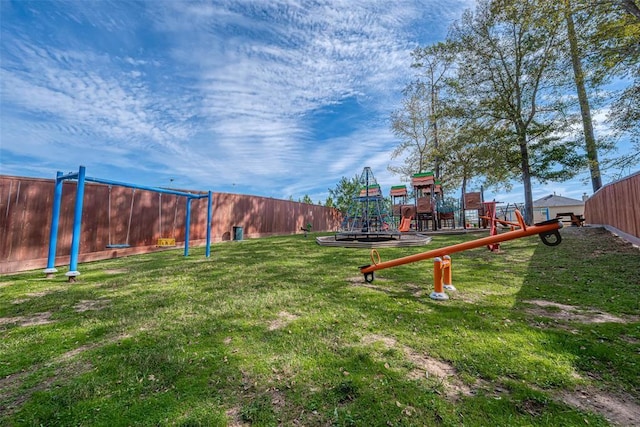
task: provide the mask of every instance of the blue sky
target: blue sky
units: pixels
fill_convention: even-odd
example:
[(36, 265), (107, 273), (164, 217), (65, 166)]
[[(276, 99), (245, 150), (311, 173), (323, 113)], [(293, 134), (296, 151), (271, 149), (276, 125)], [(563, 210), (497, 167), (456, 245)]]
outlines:
[[(0, 80), (0, 174), (53, 178), (56, 171), (77, 171), (79, 165), (86, 165), (88, 175), (146, 185), (240, 193), (282, 198), (310, 196), (314, 202), (323, 201), (343, 176), (358, 176), (366, 165), (371, 167), (384, 192), (401, 180), (387, 171), (391, 153), (398, 142), (390, 132), (389, 114), (400, 106), (401, 90), (412, 77), (410, 53), (415, 47), (444, 39), (448, 25), (475, 2), (471, 0), (312, 0), (124, 1), (0, 1)], [(577, 199), (591, 188), (579, 179), (566, 183), (534, 186), (534, 199), (554, 192)], [(523, 200), (521, 188), (517, 183), (510, 193), (486, 191), (485, 198), (507, 202)]]

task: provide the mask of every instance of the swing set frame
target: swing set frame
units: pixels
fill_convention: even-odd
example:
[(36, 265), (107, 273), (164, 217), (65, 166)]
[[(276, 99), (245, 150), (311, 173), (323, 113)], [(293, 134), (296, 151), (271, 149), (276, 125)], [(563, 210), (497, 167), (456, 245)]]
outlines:
[[(189, 250), (191, 207), (191, 200), (208, 198), (205, 258), (210, 258), (212, 207), (212, 191), (197, 194), (155, 187), (151, 187), (99, 178), (87, 177), (85, 167), (80, 165), (78, 173), (63, 174), (59, 170), (56, 175), (49, 244), (47, 268), (43, 271), (47, 278), (51, 278), (57, 271), (55, 264), (60, 212), (61, 208), (63, 182), (69, 180), (77, 180), (72, 240), (70, 257), (69, 270), (65, 275), (70, 282), (74, 282), (76, 277), (81, 274), (78, 270), (79, 249), (81, 233), (82, 217), (85, 182), (93, 182), (130, 188), (134, 189), (132, 197), (132, 207), (136, 189), (150, 191), (162, 194), (168, 194), (186, 197), (185, 233), (184, 256), (188, 256)], [(132, 208), (131, 207), (129, 223), (129, 228), (131, 223)], [(120, 247), (128, 247), (128, 241), (126, 245), (116, 245)], [(129, 235), (129, 229), (126, 234)]]

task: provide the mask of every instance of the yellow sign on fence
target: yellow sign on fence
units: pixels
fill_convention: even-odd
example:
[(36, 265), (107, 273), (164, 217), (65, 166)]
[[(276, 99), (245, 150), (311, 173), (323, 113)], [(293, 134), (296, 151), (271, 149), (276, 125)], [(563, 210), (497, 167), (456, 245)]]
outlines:
[(170, 246), (176, 246), (175, 238), (159, 238), (157, 244), (157, 246), (163, 247)]

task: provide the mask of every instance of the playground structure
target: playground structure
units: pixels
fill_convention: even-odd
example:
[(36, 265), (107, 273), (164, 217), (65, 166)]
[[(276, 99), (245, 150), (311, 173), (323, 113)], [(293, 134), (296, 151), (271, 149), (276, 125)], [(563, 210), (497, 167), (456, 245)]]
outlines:
[(435, 231), (446, 226), (455, 229), (456, 213), (460, 208), (445, 202), (441, 182), (434, 176), (433, 172), (422, 172), (412, 175), (411, 183), (414, 202), (409, 204), (409, 194), (406, 185), (393, 186), (391, 190), (392, 210), (394, 219), (398, 224), (398, 231), (405, 232), (414, 231), (419, 232), (431, 230)]
[[(160, 198), (162, 194), (169, 194), (186, 198), (185, 234), (184, 257), (188, 256), (189, 250), (189, 233), (191, 214), (191, 200), (208, 198), (207, 211), (207, 227), (205, 257), (210, 257), (212, 203), (212, 192), (196, 194), (162, 188), (150, 187), (86, 176), (86, 170), (85, 166), (80, 166), (78, 173), (70, 173), (66, 175), (59, 171), (56, 175), (55, 183), (47, 266), (44, 272), (47, 278), (51, 278), (57, 271), (55, 266), (59, 221), (62, 197), (62, 184), (68, 180), (76, 180), (77, 184), (74, 210), (73, 231), (69, 267), (69, 271), (65, 274), (70, 282), (74, 282), (76, 277), (81, 274), (77, 271), (78, 264), (85, 182), (93, 182), (109, 185), (109, 200), (108, 204), (109, 226), (109, 237), (108, 248), (124, 248), (129, 247), (129, 238), (135, 198), (135, 193), (137, 189), (150, 191), (158, 193)], [(118, 186), (132, 188), (131, 200), (126, 239), (125, 243), (113, 243), (111, 232), (111, 186)], [(175, 238), (160, 238), (157, 246), (175, 246)], [(162, 221), (160, 216), (159, 227), (162, 234)]]
[[(408, 231), (413, 214), (411, 210), (405, 212), (405, 217), (399, 222), (395, 220), (394, 214), (390, 212), (388, 200), (384, 199), (380, 186), (377, 182), (370, 167), (365, 167), (358, 180), (359, 187), (358, 194), (354, 196), (341, 224), (340, 229), (334, 236), (323, 236), (315, 238), (318, 244), (323, 246), (362, 247), (422, 246), (430, 242), (431, 238), (426, 235), (401, 233), (403, 231)], [(403, 196), (406, 201), (406, 186), (404, 191)]]
[(434, 290), (429, 297), (435, 300), (448, 300), (448, 296), (444, 291), (445, 289), (455, 291), (452, 281), (451, 270), (452, 263), (450, 255), (454, 253), (485, 246), (489, 247), (490, 249), (501, 242), (538, 234), (545, 245), (555, 246), (561, 243), (561, 236), (558, 230), (563, 226), (559, 220), (555, 219), (536, 224), (532, 226), (527, 226), (520, 212), (516, 210), (515, 212), (518, 222), (510, 224), (514, 230), (458, 244), (388, 261), (382, 263), (378, 252), (372, 249), (371, 256), (372, 264), (361, 266), (360, 271), (364, 276), (365, 281), (371, 283), (374, 279), (374, 271), (429, 259), (434, 259)]
[(396, 230), (379, 185), (376, 180), (370, 167), (365, 167), (359, 178), (358, 182), (360, 187), (358, 194), (354, 197), (342, 222), (341, 229), (335, 236), (336, 240), (383, 240), (398, 239), (400, 236), (398, 231)]
[(415, 214), (416, 227), (419, 232), (429, 228), (429, 224), (434, 232), (438, 228), (437, 219), (437, 206), (438, 202), (442, 197), (442, 191), (440, 182), (435, 180), (433, 172), (426, 172), (414, 174), (411, 181), (415, 194)]

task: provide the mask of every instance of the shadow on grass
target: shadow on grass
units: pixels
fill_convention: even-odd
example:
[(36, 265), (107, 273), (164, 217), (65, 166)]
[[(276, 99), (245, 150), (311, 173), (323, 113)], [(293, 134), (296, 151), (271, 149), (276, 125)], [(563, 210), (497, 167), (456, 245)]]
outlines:
[[(445, 303), (428, 299), (432, 286), (432, 263), (417, 263), (382, 272), (373, 284), (364, 284), (357, 267), (368, 262), (369, 250), (318, 247), (312, 240), (288, 237), (227, 243), (213, 246), (211, 259), (203, 261), (200, 247), (185, 259), (178, 251), (85, 264), (78, 283), (68, 284), (59, 279), (46, 283), (29, 274), (19, 276), (0, 298), (4, 319), (49, 312), (52, 323), (36, 326), (0, 325), (4, 336), (2, 373), (9, 391), (0, 393), (0, 402), (8, 424), (187, 425), (294, 425), (578, 425), (607, 425), (601, 418), (580, 412), (553, 398), (555, 392), (570, 390), (597, 375), (603, 386), (613, 388), (619, 381), (630, 393), (637, 385), (633, 346), (614, 345), (615, 354), (605, 351), (613, 342), (638, 340), (637, 323), (579, 323), (540, 316), (531, 301), (541, 300), (607, 312), (628, 320), (634, 313), (633, 302), (607, 289), (604, 300), (589, 293), (571, 271), (583, 267), (590, 286), (600, 286), (613, 280), (599, 270), (587, 274), (592, 263), (580, 257), (581, 246), (566, 235), (564, 244), (551, 249), (532, 239), (511, 242), (503, 254), (491, 254), (483, 248), (454, 255), (454, 282), (461, 290)], [(385, 260), (418, 252), (415, 247), (380, 251)], [(636, 266), (619, 265), (621, 283), (640, 276)], [(436, 238), (428, 249), (459, 242), (467, 236)], [(429, 376), (431, 360), (450, 371), (442, 376)], [(467, 392), (451, 396), (448, 391), (453, 382)], [(624, 293), (637, 296), (637, 289), (628, 284)], [(621, 262), (614, 256), (607, 263)]]
[(640, 417), (640, 365), (637, 360), (640, 346), (640, 251), (603, 229), (570, 227), (562, 230), (563, 243), (557, 247), (550, 248), (540, 244), (536, 247), (521, 289), (517, 294), (513, 316), (543, 336), (546, 348), (572, 361), (573, 380), (567, 390), (557, 393), (565, 403), (582, 410), (595, 412), (620, 425), (633, 425)]

